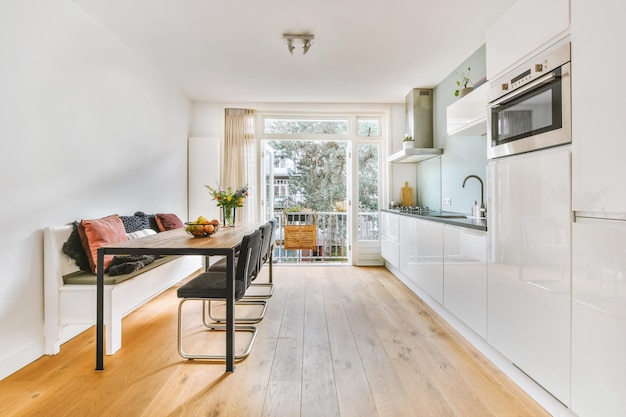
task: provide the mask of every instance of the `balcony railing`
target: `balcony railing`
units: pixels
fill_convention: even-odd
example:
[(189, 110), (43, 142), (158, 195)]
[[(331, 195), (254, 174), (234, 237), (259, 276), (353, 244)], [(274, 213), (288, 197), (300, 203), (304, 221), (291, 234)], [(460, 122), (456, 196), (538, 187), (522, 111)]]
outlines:
[[(276, 226), (275, 233), (275, 239), (274, 262), (288, 264), (311, 263), (348, 263), (348, 223), (347, 212), (317, 212), (315, 217), (316, 233), (314, 249), (285, 249), (284, 245), (285, 239), (285, 222), (290, 225), (294, 221), (306, 222), (305, 217), (312, 218), (311, 212), (290, 212), (287, 216), (281, 211), (275, 213)], [(358, 240), (379, 240), (379, 212), (364, 212), (358, 214), (357, 225)]]
[(379, 240), (379, 212), (358, 212), (357, 225), (358, 240), (363, 241), (369, 240), (371, 241), (375, 241)]

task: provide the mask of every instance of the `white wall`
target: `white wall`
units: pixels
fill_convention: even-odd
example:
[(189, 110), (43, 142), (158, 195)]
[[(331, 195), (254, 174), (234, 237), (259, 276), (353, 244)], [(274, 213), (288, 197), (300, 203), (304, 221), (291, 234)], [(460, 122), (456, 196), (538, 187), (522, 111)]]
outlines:
[(192, 106), (192, 112), (191, 131), (190, 136), (195, 137), (217, 137), (223, 139), (224, 114), (224, 107), (218, 103), (198, 102), (194, 102)]
[(59, 225), (84, 218), (95, 218), (113, 213), (131, 214), (138, 210), (148, 213), (173, 212), (183, 217), (186, 213), (186, 141), (189, 131), (191, 115), (191, 103), (150, 67), (99, 25), (70, 0), (4, 0), (0, 5), (0, 190), (3, 202), (0, 206), (1, 229), (0, 252), (0, 379), (39, 357), (43, 353), (42, 228), (49, 225)]

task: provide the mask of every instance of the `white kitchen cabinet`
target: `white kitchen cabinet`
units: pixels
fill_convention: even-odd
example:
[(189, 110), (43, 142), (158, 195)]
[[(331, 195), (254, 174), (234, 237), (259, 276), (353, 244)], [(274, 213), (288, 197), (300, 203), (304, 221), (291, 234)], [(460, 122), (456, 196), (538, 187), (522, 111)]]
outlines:
[(580, 417), (593, 417), (597, 416), (610, 417), (626, 416), (626, 401), (623, 396), (626, 391), (626, 223), (622, 221), (583, 219), (577, 219), (573, 226), (573, 278), (572, 335), (572, 410)]
[[(486, 32), (486, 48), (487, 78), (493, 79), (531, 55), (538, 52), (569, 33), (570, 17), (570, 0), (517, 0)], [(597, 7), (597, 12), (611, 10), (613, 6), (602, 7), (593, 2), (589, 2), (589, 7)]]
[(488, 270), (488, 342), (565, 405), (570, 403), (571, 291), (571, 213), (570, 146), (561, 147), (490, 161), (488, 167), (488, 237), (489, 247)]
[(603, 213), (600, 217), (626, 218), (626, 194), (624, 190), (626, 143), (624, 131), (624, 100), (616, 82), (613, 89), (602, 81), (601, 68), (623, 69), (626, 65), (626, 56), (623, 52), (623, 42), (626, 37), (626, 26), (623, 21), (626, 5), (607, 0), (602, 0), (590, 2), (586, 0), (572, 0), (572, 123), (573, 145), (573, 209), (580, 212)]
[(489, 89), (487, 82), (467, 95), (459, 99), (446, 108), (447, 134), (450, 136), (477, 136), (486, 135), (487, 131), (487, 112), (486, 107), (488, 103), (487, 93)]
[(400, 238), (400, 251), (399, 268), (402, 273), (412, 281), (415, 282), (417, 278), (417, 219), (406, 216), (399, 216)]
[(623, 184), (626, 168), (622, 158), (626, 152), (623, 122), (623, 99), (616, 89), (608, 88), (599, 83), (599, 67), (609, 59), (611, 68), (624, 68), (626, 57), (622, 52), (626, 29), (623, 23), (624, 4), (601, 0), (594, 2), (572, 0), (572, 91), (573, 207), (578, 216), (573, 226), (572, 349), (572, 409), (579, 417), (605, 416), (609, 417), (626, 415), (626, 402), (623, 394), (626, 388), (626, 227), (626, 197)]
[(399, 235), (400, 227), (400, 216), (397, 214), (382, 211), (381, 213), (381, 255), (388, 263), (396, 267), (400, 267), (400, 239)]
[(485, 232), (457, 226), (445, 225), (444, 230), (444, 261), (443, 265), (444, 281), (444, 306), (473, 330), (482, 337), (486, 339), (487, 327), (487, 236)]
[(404, 216), (400, 217), (400, 270), (404, 274), (429, 295), (443, 305), (443, 223)]

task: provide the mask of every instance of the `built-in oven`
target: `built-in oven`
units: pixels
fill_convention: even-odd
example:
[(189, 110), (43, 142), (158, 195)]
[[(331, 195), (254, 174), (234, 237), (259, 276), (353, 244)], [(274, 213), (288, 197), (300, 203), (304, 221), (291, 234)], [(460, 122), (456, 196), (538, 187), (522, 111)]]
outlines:
[(488, 121), (488, 159), (496, 158), (571, 143), (571, 77), (570, 42), (552, 48), (538, 55), (491, 83), (489, 92)]

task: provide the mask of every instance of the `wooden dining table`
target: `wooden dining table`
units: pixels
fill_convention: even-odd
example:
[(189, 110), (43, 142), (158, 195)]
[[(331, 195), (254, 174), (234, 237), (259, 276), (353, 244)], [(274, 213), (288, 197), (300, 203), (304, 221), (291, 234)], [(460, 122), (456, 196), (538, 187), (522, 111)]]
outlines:
[[(187, 233), (182, 228), (162, 232), (152, 235), (99, 247), (97, 254), (97, 265), (103, 265), (105, 255), (199, 255), (207, 257), (205, 266), (209, 266), (208, 257), (217, 255), (226, 257), (228, 274), (226, 293), (226, 372), (234, 372), (235, 368), (234, 361), (234, 326), (235, 316), (234, 312), (235, 302), (234, 294), (235, 264), (235, 256), (239, 249), (244, 235), (252, 233), (264, 223), (241, 223), (231, 227), (220, 227), (218, 231), (209, 237), (195, 238)], [(104, 273), (103, 268), (98, 268), (97, 278), (96, 357), (96, 371), (104, 371)]]

